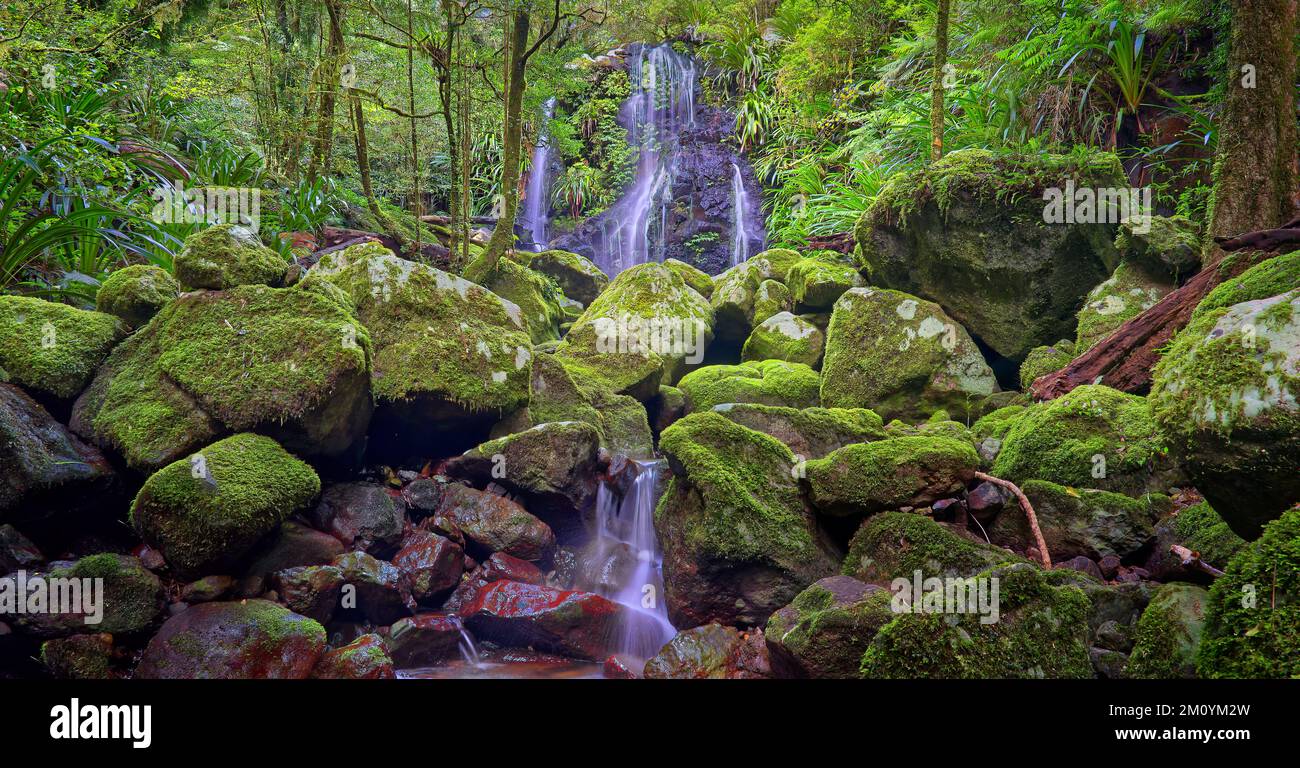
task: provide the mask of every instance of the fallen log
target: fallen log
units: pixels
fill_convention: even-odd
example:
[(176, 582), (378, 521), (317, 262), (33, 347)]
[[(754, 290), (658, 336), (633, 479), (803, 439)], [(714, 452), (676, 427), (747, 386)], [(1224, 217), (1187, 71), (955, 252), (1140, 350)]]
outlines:
[[(323, 228), (320, 244), (323, 250), (333, 250), (342, 243), (353, 244), (370, 240), (376, 241), (395, 253), (406, 258), (412, 258), (410, 250), (405, 248), (394, 238), (387, 234), (340, 227), (328, 226)], [(426, 242), (421, 244), (419, 254), (415, 259), (446, 270), (451, 260), (450, 250), (438, 243)]]
[(854, 236), (850, 233), (838, 233), (833, 235), (812, 236), (807, 239), (807, 248), (814, 250), (831, 250), (846, 254), (852, 253), (854, 246)]
[(1300, 216), (1275, 229), (1260, 230), (1231, 237), (1216, 237), (1215, 242), (1223, 251), (1254, 250), (1288, 253), (1300, 248)]
[(1170, 546), (1170, 552), (1179, 557), (1183, 566), (1195, 568), (1215, 578), (1221, 577), (1225, 575), (1223, 571), (1203, 561), (1199, 553), (1177, 544)]

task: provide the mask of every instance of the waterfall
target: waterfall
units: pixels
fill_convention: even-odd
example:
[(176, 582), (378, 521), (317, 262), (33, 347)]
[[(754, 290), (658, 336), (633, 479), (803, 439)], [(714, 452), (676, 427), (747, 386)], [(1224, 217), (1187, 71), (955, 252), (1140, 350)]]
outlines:
[(533, 151), (528, 182), (525, 193), (525, 203), (522, 228), (527, 234), (529, 247), (535, 251), (545, 250), (547, 243), (547, 226), (549, 218), (551, 181), (549, 167), (551, 150), (550, 145), (549, 124), (554, 112), (556, 99), (552, 97), (543, 104), (541, 123), (538, 129), (538, 139)]
[(480, 654), (472, 636), (465, 627), (459, 616), (450, 613), (449, 618), (460, 634), (458, 649), (464, 662), (474, 669), (482, 669), (484, 665)]
[(747, 231), (745, 221), (748, 210), (748, 200), (740, 168), (736, 163), (732, 162), (733, 175), (732, 180), (732, 231), (731, 266), (735, 266), (749, 259), (749, 235)]
[(633, 558), (630, 569), (623, 571), (618, 583), (608, 584), (602, 589), (606, 597), (628, 608), (627, 619), (619, 629), (614, 645), (618, 652), (644, 660), (656, 654), (677, 632), (668, 618), (663, 586), (662, 559), (653, 523), (654, 512), (658, 501), (658, 479), (665, 463), (661, 461), (637, 462), (639, 471), (628, 493), (621, 497), (604, 482), (598, 490), (596, 552), (601, 559), (622, 548)]

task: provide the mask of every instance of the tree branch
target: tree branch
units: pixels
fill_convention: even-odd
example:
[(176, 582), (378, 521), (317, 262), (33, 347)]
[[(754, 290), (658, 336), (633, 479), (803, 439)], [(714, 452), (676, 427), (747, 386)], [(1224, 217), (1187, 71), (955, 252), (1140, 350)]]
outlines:
[(1017, 498), (1028, 520), (1032, 532), (1038, 547), (1043, 566), (1048, 569), (1053, 568), (1049, 551), (1040, 529), (1035, 512), (1030, 502), (1018, 486), (1011, 482), (978, 471), (973, 474), (978, 479), (992, 483), (1012, 492)]

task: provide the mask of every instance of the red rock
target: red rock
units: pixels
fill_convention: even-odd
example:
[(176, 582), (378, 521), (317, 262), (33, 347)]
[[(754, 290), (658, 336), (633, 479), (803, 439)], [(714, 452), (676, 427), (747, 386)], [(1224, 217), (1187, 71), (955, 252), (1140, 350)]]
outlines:
[(135, 677), (143, 679), (190, 679), (307, 678), (326, 649), (326, 632), (317, 622), (264, 599), (239, 602), (216, 602), (194, 606), (168, 619), (148, 644), (135, 671)]
[(504, 580), (543, 585), (546, 581), (545, 575), (533, 564), (504, 553), (495, 553), (480, 566), (472, 571), (468, 578), (464, 579), (444, 605), (444, 610), (451, 612), (460, 612), (473, 602), (479, 592), (493, 582)]
[(603, 676), (608, 679), (638, 679), (639, 676), (629, 663), (625, 659), (615, 655), (611, 655), (604, 660), (603, 669)]
[(496, 581), (484, 588), (465, 609), (466, 624), (476, 637), (493, 640), (502, 644), (518, 647), (530, 646), (583, 659), (597, 660), (607, 656), (626, 609), (594, 593), (558, 590), (543, 586), (510, 581)]
[(345, 646), (329, 650), (323, 654), (312, 672), (311, 677), (322, 679), (392, 679), (396, 677), (393, 661), (388, 652), (384, 641), (378, 634), (366, 634)]
[(388, 645), (393, 661), (398, 668), (406, 668), (435, 665), (457, 657), (461, 637), (459, 621), (446, 613), (421, 613), (394, 623), (390, 629)]
[(464, 556), (462, 548), (450, 539), (425, 531), (415, 531), (407, 538), (403, 547), (392, 559), (392, 564), (396, 567), (408, 584), (412, 596), (417, 602), (427, 603), (455, 588), (461, 579)]
[(505, 497), (453, 483), (445, 488), (439, 514), (450, 518), (463, 533), (469, 543), (489, 552), (503, 552), (532, 562), (541, 559), (555, 545), (555, 537), (551, 528), (516, 503)]

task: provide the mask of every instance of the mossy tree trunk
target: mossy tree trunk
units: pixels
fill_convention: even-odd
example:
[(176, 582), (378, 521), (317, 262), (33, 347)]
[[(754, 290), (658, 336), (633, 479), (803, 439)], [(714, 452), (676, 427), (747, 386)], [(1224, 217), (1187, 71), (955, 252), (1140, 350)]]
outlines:
[(931, 130), (931, 161), (938, 161), (943, 155), (945, 70), (947, 66), (948, 36), (951, 0), (938, 0), (935, 29), (935, 46), (930, 118)]
[(319, 174), (329, 174), (333, 147), (334, 126), (337, 92), (345, 47), (343, 32), (343, 18), (344, 10), (341, 0), (324, 0), (328, 20), (328, 40), (326, 50), (319, 71), (318, 84), (320, 99), (316, 122), (316, 136), (308, 171), (308, 179), (314, 179)]

